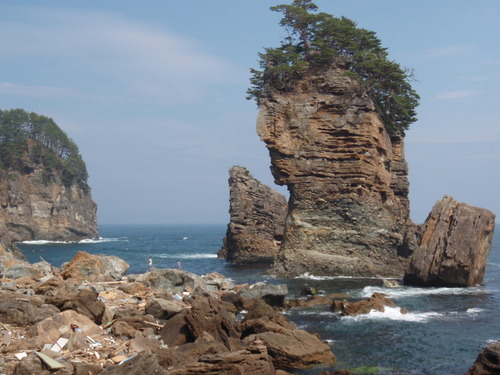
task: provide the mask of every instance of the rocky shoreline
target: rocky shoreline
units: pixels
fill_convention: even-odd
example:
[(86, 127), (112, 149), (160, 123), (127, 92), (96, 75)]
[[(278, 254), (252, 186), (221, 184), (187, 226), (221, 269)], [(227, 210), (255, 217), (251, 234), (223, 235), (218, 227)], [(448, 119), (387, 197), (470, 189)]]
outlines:
[(0, 374), (29, 374), (176, 374), (285, 374), (294, 369), (334, 364), (335, 357), (329, 346), (316, 335), (297, 328), (279, 312), (285, 304), (286, 285), (268, 285), (264, 283), (237, 285), (218, 273), (201, 276), (188, 272), (174, 269), (158, 269), (142, 274), (124, 276), (129, 266), (120, 258), (79, 252), (72, 260), (58, 269), (46, 263), (33, 265), (42, 275), (38, 280), (27, 275), (12, 279), (3, 278), (0, 293), (0, 328), (1, 345)]
[[(349, 375), (355, 373), (340, 368), (331, 373), (320, 368), (335, 366), (335, 356), (330, 347), (316, 334), (299, 329), (282, 314), (288, 308), (328, 305), (341, 316), (364, 314), (374, 310), (383, 311), (386, 306), (398, 307), (382, 293), (376, 293), (367, 300), (355, 301), (345, 294), (320, 295), (312, 288), (304, 288), (303, 298), (287, 299), (287, 286), (262, 283), (235, 285), (232, 281), (217, 273), (200, 276), (190, 272), (173, 269), (157, 269), (141, 274), (126, 274), (129, 267), (126, 262), (115, 256), (93, 255), (79, 251), (71, 261), (56, 268), (45, 262), (27, 265), (11, 280), (3, 275), (0, 291), (0, 374), (28, 375), (35, 374), (82, 375), (153, 374), (183, 375), (200, 374), (290, 374), (299, 369), (318, 367), (322, 375), (340, 374)], [(483, 350), (468, 374), (492, 374), (500, 368), (500, 345), (494, 344)]]

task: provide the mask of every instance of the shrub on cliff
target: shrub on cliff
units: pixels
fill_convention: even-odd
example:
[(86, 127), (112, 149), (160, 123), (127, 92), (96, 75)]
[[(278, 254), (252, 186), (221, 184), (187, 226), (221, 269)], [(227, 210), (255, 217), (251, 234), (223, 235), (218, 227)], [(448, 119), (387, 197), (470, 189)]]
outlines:
[(48, 177), (54, 171), (59, 172), (65, 186), (69, 186), (73, 183), (79, 183), (83, 188), (88, 189), (87, 181), (88, 177), (86, 166), (79, 153), (78, 147), (72, 139), (65, 134), (52, 119), (33, 112), (29, 113), (21, 109), (14, 109), (10, 110), (0, 110), (0, 171), (16, 170), (21, 171), (28, 171), (33, 164), (43, 166)]
[(412, 70), (404, 69), (397, 63), (388, 59), (387, 49), (381, 46), (381, 42), (372, 31), (357, 27), (355, 22), (345, 17), (338, 18), (326, 13), (315, 13), (318, 7), (310, 0), (294, 0), (292, 5), (279, 5), (269, 8), (284, 15), (279, 24), (287, 30), (287, 36), (278, 48), (265, 48), (264, 53), (259, 53), (261, 70), (251, 69), (252, 75), (250, 81), (252, 86), (248, 91), (247, 99), (255, 99), (258, 106), (271, 88), (287, 92), (291, 89), (294, 79), (308, 69), (316, 69), (330, 66), (340, 59), (347, 61), (349, 66), (347, 74), (359, 81), (361, 88), (370, 95), (378, 107), (382, 119), (389, 133), (398, 133), (403, 135), (411, 123), (416, 121), (415, 109), (419, 103), (419, 95), (411, 88)]

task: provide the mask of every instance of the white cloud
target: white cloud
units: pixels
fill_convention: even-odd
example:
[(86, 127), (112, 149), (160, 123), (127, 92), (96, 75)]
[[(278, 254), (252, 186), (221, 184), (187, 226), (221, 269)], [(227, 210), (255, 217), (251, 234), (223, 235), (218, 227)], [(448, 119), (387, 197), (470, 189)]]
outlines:
[(459, 99), (480, 95), (481, 93), (480, 91), (476, 90), (457, 90), (453, 91), (450, 91), (441, 93), (436, 96), (436, 99), (450, 100), (451, 99)]
[[(22, 21), (0, 23), (0, 33), (10, 36), (3, 47), (1, 60), (8, 60), (26, 62), (36, 59), (37, 64), (32, 64), (38, 71), (30, 72), (38, 79), (54, 80), (54, 77), (71, 83), (72, 90), (85, 92), (86, 85), (80, 81), (99, 83), (103, 94), (109, 92), (111, 86), (121, 88), (118, 95), (130, 98), (140, 94), (151, 99), (181, 101), (189, 101), (198, 100), (208, 93), (208, 84), (234, 82), (244, 70), (215, 55), (203, 50), (202, 46), (195, 41), (169, 32), (163, 29), (136, 22), (115, 14), (98, 11), (74, 11), (40, 8), (21, 8), (26, 16), (15, 18)], [(59, 92), (64, 95), (64, 88)]]

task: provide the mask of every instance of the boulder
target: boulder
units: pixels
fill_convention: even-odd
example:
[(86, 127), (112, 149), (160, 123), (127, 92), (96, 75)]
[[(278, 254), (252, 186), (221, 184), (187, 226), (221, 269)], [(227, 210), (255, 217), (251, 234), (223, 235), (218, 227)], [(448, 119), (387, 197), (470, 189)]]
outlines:
[(189, 342), (193, 342), (194, 340), (189, 331), (185, 319), (188, 311), (183, 311), (173, 317), (165, 322), (162, 329), (160, 330), (159, 334), (164, 343), (165, 344), (170, 347), (180, 346)]
[[(350, 302), (346, 300), (340, 301), (333, 301), (331, 307), (332, 311), (339, 311), (341, 316), (354, 316), (362, 314), (367, 314), (374, 310), (380, 312), (384, 312), (386, 306), (391, 307), (397, 307), (397, 305), (395, 304), (382, 293), (374, 293), (369, 299), (355, 302)], [(405, 308), (401, 308), (401, 313), (406, 313), (408, 312)]]
[(229, 188), (230, 194), (229, 203), (230, 222), (228, 225), (222, 248), (217, 255), (224, 258), (233, 265), (264, 264), (269, 264), (273, 262), (279, 250), (283, 236), (288, 205), (285, 196), (277, 192), (254, 178), (247, 169), (239, 166), (233, 166), (229, 171)]
[(242, 288), (239, 292), (240, 295), (244, 300), (260, 298), (262, 299), (271, 306), (284, 307), (285, 298), (288, 293), (287, 285), (285, 284), (274, 285), (261, 282), (251, 285), (247, 288)]
[(485, 347), (482, 349), (477, 358), (474, 364), (468, 371), (465, 375), (492, 375), (500, 373), (500, 342), (498, 342)]
[(444, 287), (465, 287), (478, 285), (482, 283), (492, 240), (495, 224), (495, 215), (488, 210), (471, 206), (457, 201), (446, 195), (442, 200), (436, 203), (422, 228), (420, 243), (413, 255), (408, 269), (404, 277), (404, 283), (408, 285)]
[(38, 296), (27, 296), (6, 292), (0, 292), (0, 322), (13, 325), (14, 326), (26, 326), (37, 322), (53, 315), (59, 313), (59, 309), (52, 305), (44, 304), (44, 300)]
[(222, 274), (214, 272), (201, 276), (205, 282), (205, 289), (213, 291), (221, 290), (222, 291), (233, 290), (235, 286), (234, 282), (226, 278)]
[(255, 340), (248, 343), (247, 347), (240, 350), (210, 353), (201, 356), (196, 360), (174, 366), (168, 370), (169, 375), (192, 375), (196, 374), (219, 375), (240, 375), (244, 374), (261, 375), (274, 375), (276, 372), (271, 359), (267, 352), (266, 346), (259, 340)]
[(110, 367), (99, 373), (101, 375), (166, 375), (171, 373), (165, 369), (159, 364), (156, 356), (149, 351), (145, 351), (136, 355), (131, 359), (127, 361), (119, 366)]
[(176, 269), (154, 269), (154, 270), (143, 275), (135, 281), (143, 282), (151, 288), (154, 289), (165, 289), (174, 293), (181, 293), (187, 290), (192, 290), (199, 286), (204, 286), (205, 282), (201, 277), (193, 273)]
[(331, 364), (335, 363), (335, 357), (328, 345), (320, 340), (317, 336), (309, 333), (303, 330), (289, 330), (283, 333), (267, 332), (248, 336), (243, 342), (252, 341), (256, 339), (262, 340), (273, 360), (274, 365), (278, 368), (306, 368), (314, 366)]
[(45, 343), (53, 343), (63, 334), (69, 335), (73, 331), (70, 325), (75, 324), (82, 330), (85, 335), (90, 336), (101, 333), (103, 330), (88, 318), (72, 310), (68, 310), (54, 315), (41, 321), (30, 327), (27, 333), (27, 337), (35, 337), (39, 336), (42, 337)]
[(227, 311), (224, 307), (223, 302), (210, 296), (204, 295), (197, 295), (190, 300), (191, 308), (186, 311), (185, 322), (190, 336), (195, 340), (203, 336), (205, 332), (211, 335), (217, 341), (221, 342), (230, 349), (232, 348), (230, 338), (239, 338), (240, 334), (240, 329), (239, 325), (234, 318)]
[(160, 298), (149, 298), (146, 303), (145, 310), (146, 314), (150, 314), (159, 319), (169, 319), (178, 313), (186, 309), (185, 305), (177, 301), (173, 300), (168, 300)]
[(81, 251), (79, 251), (72, 260), (63, 267), (61, 271), (61, 276), (65, 279), (75, 278), (76, 279), (92, 281), (103, 275), (107, 275), (116, 280), (120, 280), (126, 273), (130, 266), (123, 260), (116, 256), (94, 255)]

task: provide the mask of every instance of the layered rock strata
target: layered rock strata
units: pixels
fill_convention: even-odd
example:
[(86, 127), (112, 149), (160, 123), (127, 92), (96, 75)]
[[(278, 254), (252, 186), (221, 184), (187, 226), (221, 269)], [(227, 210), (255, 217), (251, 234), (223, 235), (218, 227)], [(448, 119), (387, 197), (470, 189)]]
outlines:
[(479, 285), (483, 280), (485, 270), (492, 241), (495, 224), (495, 215), (489, 210), (468, 205), (457, 201), (449, 196), (445, 196), (442, 200), (437, 202), (423, 225), (419, 246), (412, 256), (410, 265), (404, 277), (405, 284), (425, 286), (457, 286), (462, 287)]
[(346, 74), (345, 66), (339, 65), (326, 70), (304, 72), (284, 90), (268, 89), (266, 97), (261, 100), (256, 130), (269, 149), (272, 165), (271, 169), (277, 183), (288, 187), (290, 194), (288, 215), (286, 220), (284, 240), (275, 267), (280, 276), (291, 277), (308, 272), (320, 275), (377, 276), (402, 276), (413, 246), (410, 228), (408, 192), (409, 188), (407, 166), (404, 155), (404, 145), (402, 136), (388, 134), (373, 102), (356, 81)]
[(279, 251), (284, 232), (284, 228), (287, 210), (287, 202), (284, 196), (254, 178), (246, 168), (235, 166), (229, 170), (230, 209), (229, 207), (230, 219), (222, 247), (218, 255), (234, 265), (261, 264), (268, 264), (273, 262), (276, 255)]
[(5, 241), (48, 240), (71, 241), (98, 237), (96, 212), (97, 208), (88, 190), (75, 183), (68, 187), (64, 185), (60, 176), (56, 171), (48, 172), (40, 167), (34, 167), (23, 172), (11, 172), (0, 180), (0, 204), (2, 208), (0, 215), (0, 221), (4, 222), (8, 230), (9, 239)]

